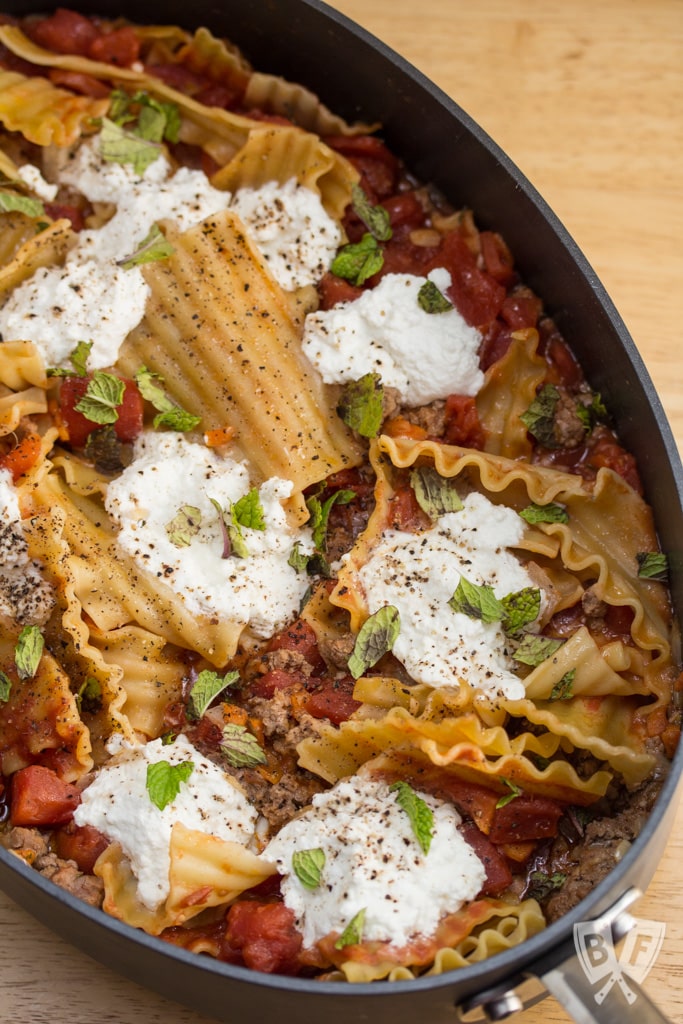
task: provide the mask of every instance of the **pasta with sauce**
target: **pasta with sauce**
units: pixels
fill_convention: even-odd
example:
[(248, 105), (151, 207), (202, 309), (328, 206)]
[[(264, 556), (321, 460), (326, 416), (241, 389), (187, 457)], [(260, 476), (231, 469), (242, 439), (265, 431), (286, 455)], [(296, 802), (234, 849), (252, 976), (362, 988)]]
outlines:
[(594, 884), (613, 864), (655, 800), (681, 730), (671, 696), (679, 678), (665, 564), (635, 465), (541, 300), (521, 281), (504, 239), (415, 179), (381, 140), (379, 125), (345, 123), (302, 86), (252, 69), (235, 47), (208, 32), (92, 19), (62, 8), (51, 16), (2, 19), (0, 242), (0, 761), (7, 816), (0, 842), (49, 877), (112, 916), (187, 949), (258, 970), (361, 982), (451, 971), (523, 942), (585, 896), (581, 861), (596, 832), (609, 839)]

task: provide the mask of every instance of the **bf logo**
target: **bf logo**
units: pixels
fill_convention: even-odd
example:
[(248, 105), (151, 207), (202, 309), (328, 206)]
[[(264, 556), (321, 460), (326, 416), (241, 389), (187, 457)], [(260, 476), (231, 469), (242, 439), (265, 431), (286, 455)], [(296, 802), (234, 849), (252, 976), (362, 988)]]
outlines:
[(632, 977), (639, 985), (644, 980), (656, 960), (662, 945), (666, 927), (664, 923), (645, 920), (639, 920), (628, 934), (618, 958), (614, 948), (609, 930), (602, 931), (592, 922), (574, 924), (574, 939), (578, 955), (584, 971), (590, 982), (599, 986), (594, 994), (597, 1003), (601, 1005), (615, 984), (619, 987), (630, 1005), (636, 1000), (636, 994), (627, 982)]

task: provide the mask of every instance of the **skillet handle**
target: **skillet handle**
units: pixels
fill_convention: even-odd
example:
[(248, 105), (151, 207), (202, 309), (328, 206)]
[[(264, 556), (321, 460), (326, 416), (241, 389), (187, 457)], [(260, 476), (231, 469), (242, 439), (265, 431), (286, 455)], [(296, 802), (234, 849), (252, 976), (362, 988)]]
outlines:
[(573, 956), (543, 975), (542, 979), (546, 987), (556, 998), (577, 1024), (670, 1024), (669, 1019), (663, 1015), (636, 981), (629, 975), (606, 979), (610, 988), (606, 993), (599, 985), (591, 984), (578, 958)]

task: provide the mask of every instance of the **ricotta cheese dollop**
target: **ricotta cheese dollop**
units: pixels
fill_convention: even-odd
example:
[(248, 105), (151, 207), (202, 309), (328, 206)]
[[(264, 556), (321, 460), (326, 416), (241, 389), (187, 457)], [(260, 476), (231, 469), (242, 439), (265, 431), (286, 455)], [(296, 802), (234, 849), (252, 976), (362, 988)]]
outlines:
[[(118, 736), (107, 744), (112, 757), (83, 792), (81, 802), (74, 814), (75, 824), (94, 826), (112, 841), (120, 843), (138, 883), (137, 893), (141, 902), (151, 910), (156, 909), (169, 895), (170, 841), (173, 824), (178, 822), (191, 829), (247, 846), (254, 837), (257, 813), (237, 784), (215, 764), (202, 755), (182, 733), (168, 746), (158, 739), (139, 745), (130, 744)], [(153, 803), (147, 788), (147, 767), (164, 760), (173, 766), (190, 761), (193, 767), (188, 779), (181, 784), (177, 796), (161, 810)]]
[[(326, 383), (343, 384), (357, 380), (368, 372), (379, 372), (383, 384), (398, 389), (405, 403), (411, 406), (423, 405), (452, 393), (475, 395), (483, 384), (483, 375), (477, 358), (482, 336), (477, 329), (468, 325), (456, 308), (440, 313), (427, 313), (418, 303), (418, 295), (427, 278), (409, 274), (386, 274), (378, 285), (351, 302), (342, 302), (330, 309), (309, 314), (305, 320), (303, 349)], [(429, 278), (442, 292), (452, 283), (449, 272), (442, 267), (429, 273)]]
[[(264, 850), (264, 858), (275, 862), (282, 876), (281, 889), (286, 905), (294, 912), (306, 948), (333, 932), (341, 933), (361, 909), (365, 911), (363, 938), (402, 945), (415, 935), (432, 935), (441, 917), (456, 911), (479, 892), (485, 879), (484, 866), (458, 830), (461, 817), (453, 806), (425, 794), (419, 794), (433, 813), (433, 834), (427, 855), (415, 837), (408, 815), (397, 802), (396, 795), (385, 782), (358, 775), (342, 781), (329, 790), (313, 797), (311, 808), (285, 825)], [(313, 889), (304, 886), (292, 868), (292, 855), (298, 851), (323, 850), (324, 861), (319, 884)]]
[[(258, 493), (264, 519), (264, 530), (241, 527), (248, 556), (223, 558), (223, 532), (219, 514), (212, 500), (225, 510), (251, 490), (247, 467), (175, 432), (146, 432), (136, 441), (133, 462), (109, 484), (104, 506), (119, 528), (118, 543), (144, 570), (167, 583), (195, 615), (218, 615), (249, 626), (256, 635), (266, 638), (285, 625), (298, 610), (308, 584), (307, 574), (299, 574), (287, 562), (297, 540), (303, 553), (314, 552), (310, 530), (291, 527), (281, 503), (292, 493), (292, 482), (274, 477), (262, 484)], [(197, 509), (198, 530), (183, 547), (174, 543), (166, 529), (185, 505)]]
[(43, 577), (40, 564), (29, 556), (28, 547), (23, 531), (18, 495), (8, 470), (0, 470), (0, 612), (22, 625), (41, 625), (46, 622), (52, 610), (55, 599), (51, 586)]
[(507, 652), (507, 640), (499, 622), (487, 623), (452, 609), (449, 604), (462, 576), (475, 585), (489, 585), (498, 599), (536, 584), (509, 548), (520, 542), (525, 524), (514, 510), (490, 502), (486, 497), (474, 491), (464, 498), (462, 510), (442, 515), (431, 529), (418, 533), (387, 530), (358, 574), (371, 615), (385, 605), (394, 605), (400, 613), (400, 632), (392, 651), (416, 681), (438, 687), (459, 685), (465, 679), (472, 687), (491, 696), (521, 699), (525, 692), (522, 680), (510, 670), (514, 663)]

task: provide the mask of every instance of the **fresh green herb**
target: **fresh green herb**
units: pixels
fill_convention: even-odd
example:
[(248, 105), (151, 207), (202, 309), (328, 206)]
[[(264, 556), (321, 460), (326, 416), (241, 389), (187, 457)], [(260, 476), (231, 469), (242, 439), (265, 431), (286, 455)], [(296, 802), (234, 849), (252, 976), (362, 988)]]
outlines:
[(249, 557), (249, 551), (243, 536), (241, 527), (236, 518), (233, 504), (226, 511), (217, 500), (210, 498), (211, 502), (218, 513), (223, 542), (222, 558), (225, 559), (232, 556), (242, 558)]
[(262, 531), (266, 529), (264, 510), (261, 502), (258, 488), (254, 487), (232, 505), (232, 517), (236, 526)]
[(556, 872), (551, 875), (541, 871), (535, 871), (530, 874), (529, 884), (524, 895), (528, 899), (535, 899), (538, 901), (543, 901), (554, 892), (562, 888), (566, 880), (566, 874), (560, 872)]
[(664, 582), (668, 580), (668, 559), (666, 554), (659, 552), (641, 552), (636, 555), (638, 566), (638, 577), (648, 579)]
[(474, 619), (479, 619), (485, 623), (491, 623), (502, 620), (504, 613), (503, 603), (496, 598), (492, 587), (486, 584), (478, 585), (472, 583), (462, 576), (452, 597), (448, 603), (453, 610)]
[(170, 730), (162, 734), (160, 738), (163, 746), (168, 746), (172, 745), (175, 741), (176, 737), (176, 733)]
[(87, 360), (91, 351), (93, 342), (80, 341), (70, 355), (69, 359), (72, 365), (72, 369), (60, 368), (49, 368), (47, 371), (47, 377), (55, 377), (76, 376), (83, 377), (87, 376)]
[(558, 389), (553, 385), (545, 385), (538, 394), (525, 413), (521, 414), (520, 418), (529, 431), (544, 447), (551, 448), (559, 447), (555, 435), (555, 416), (560, 395)]
[(159, 143), (163, 141), (174, 143), (179, 140), (180, 114), (176, 104), (159, 101), (144, 91), (138, 91), (132, 96), (119, 88), (110, 93), (110, 104), (109, 115), (111, 120), (120, 126), (129, 125), (132, 133), (148, 141)]
[(391, 605), (386, 605), (370, 616), (362, 626), (356, 638), (353, 652), (347, 663), (352, 676), (357, 679), (378, 662), (382, 656), (392, 649), (400, 631), (400, 618), (398, 609)]
[(136, 383), (144, 400), (148, 401), (159, 413), (153, 420), (154, 429), (164, 426), (172, 430), (183, 432), (189, 431), (198, 425), (201, 418), (185, 411), (171, 400), (160, 385), (164, 379), (144, 366), (135, 374)]
[(553, 686), (549, 699), (550, 701), (565, 700), (570, 700), (573, 696), (573, 683), (576, 672), (575, 667), (564, 674), (560, 680)]
[(202, 516), (199, 508), (191, 505), (181, 505), (176, 514), (164, 527), (171, 543), (178, 548), (189, 546), (193, 537), (197, 535), (200, 528)]
[(24, 214), (29, 217), (34, 218), (41, 216), (45, 216), (45, 211), (43, 203), (39, 200), (27, 197), (19, 193), (2, 189), (0, 192), (0, 212), (19, 212)]
[(420, 307), (423, 311), (429, 314), (438, 314), (446, 312), (453, 309), (453, 305), (450, 301), (440, 290), (434, 282), (428, 279), (424, 283), (419, 290), (417, 300)]
[(523, 639), (514, 653), (513, 658), (522, 664), (535, 667), (556, 653), (565, 641), (557, 639), (531, 634), (527, 634)]
[(432, 810), (427, 804), (412, 788), (407, 782), (397, 781), (390, 786), (390, 791), (395, 791), (397, 802), (407, 815), (416, 838), (425, 855), (429, 852), (434, 830), (434, 819)]
[(198, 675), (190, 691), (187, 708), (188, 716), (196, 721), (200, 719), (216, 697), (220, 695), (223, 691), (239, 682), (240, 677), (238, 671), (231, 671), (222, 676), (211, 670), (202, 670)]
[(85, 393), (74, 408), (92, 422), (104, 425), (114, 423), (118, 418), (118, 407), (122, 404), (125, 390), (125, 384), (119, 377), (97, 370), (89, 382)]
[(567, 523), (569, 519), (568, 513), (562, 505), (552, 502), (546, 505), (541, 505), (533, 503), (521, 510), (519, 514), (525, 521), (532, 525), (540, 523)]
[(392, 230), (388, 211), (381, 205), (373, 206), (361, 186), (354, 183), (351, 190), (352, 194), (352, 207), (354, 211), (373, 237), (379, 241), (388, 241), (392, 236)]
[(146, 788), (151, 801), (162, 812), (179, 794), (182, 783), (187, 782), (194, 769), (194, 764), (191, 760), (172, 765), (166, 759), (147, 765), (146, 780)]
[(442, 477), (433, 466), (418, 466), (410, 472), (410, 481), (417, 501), (422, 510), (433, 520), (437, 520), (441, 515), (459, 511), (463, 508), (463, 504), (452, 480)]
[(313, 556), (305, 553), (301, 549), (300, 541), (296, 541), (288, 558), (288, 564), (298, 573), (306, 572)]
[(510, 791), (499, 799), (495, 806), (497, 810), (504, 807), (522, 794), (521, 788), (507, 778), (503, 778), (500, 780), (507, 785)]
[(295, 851), (292, 856), (292, 869), (302, 885), (307, 889), (312, 890), (316, 889), (321, 881), (323, 869), (326, 861), (324, 850), (320, 848), (313, 848), (300, 851)]
[(576, 403), (576, 413), (584, 428), (587, 433), (591, 431), (597, 422), (608, 420), (608, 413), (606, 408), (599, 393), (593, 393), (587, 405), (582, 400), (582, 396), (579, 396)]
[(383, 400), (384, 390), (378, 373), (370, 372), (346, 386), (339, 400), (336, 410), (343, 422), (362, 436), (368, 438), (377, 437), (383, 418)]
[(0, 671), (0, 702), (5, 703), (9, 700), (11, 690), (12, 682), (5, 672)]
[(247, 730), (245, 726), (228, 722), (223, 728), (223, 736), (220, 749), (227, 761), (232, 767), (243, 768), (249, 768), (268, 763), (266, 756), (254, 735)]
[(341, 950), (348, 946), (360, 943), (362, 939), (366, 913), (366, 909), (364, 907), (355, 915), (347, 925), (340, 936), (336, 941), (334, 945), (334, 949)]
[(131, 164), (136, 174), (142, 176), (147, 168), (158, 159), (162, 152), (159, 144), (144, 139), (116, 124), (105, 116), (101, 120), (100, 153), (104, 161), (122, 164)]
[(527, 587), (519, 591), (511, 593), (502, 598), (501, 602), (503, 609), (502, 623), (505, 633), (510, 636), (515, 636), (521, 633), (525, 627), (537, 619), (541, 609), (541, 592), (539, 588)]
[(324, 552), (326, 548), (326, 536), (330, 512), (334, 504), (347, 504), (356, 498), (355, 491), (341, 489), (335, 492), (321, 504), (318, 496), (312, 495), (305, 501), (310, 514), (310, 524), (313, 542), (318, 552)]
[(100, 710), (102, 703), (102, 688), (100, 683), (95, 677), (87, 677), (76, 693), (76, 700), (79, 710), (94, 713)]
[(170, 257), (175, 251), (174, 247), (168, 241), (157, 224), (153, 224), (149, 232), (136, 249), (130, 256), (118, 261), (117, 265), (126, 270), (151, 262), (156, 262)]
[(20, 633), (15, 650), (15, 662), (20, 679), (25, 679), (34, 677), (41, 659), (44, 647), (44, 639), (38, 626), (34, 625), (24, 626)]
[(358, 286), (362, 285), (366, 280), (381, 270), (384, 260), (383, 250), (371, 233), (365, 233), (359, 243), (350, 243), (340, 249), (330, 267), (332, 273)]

